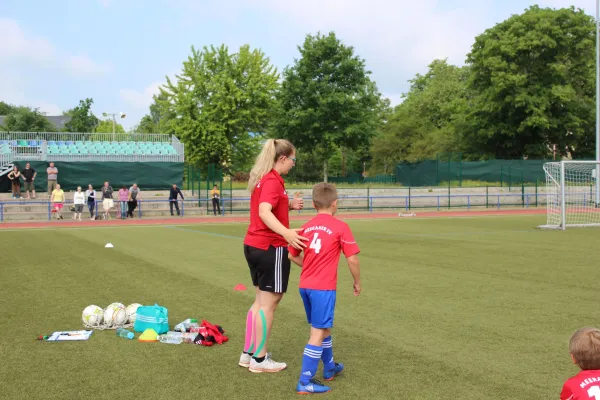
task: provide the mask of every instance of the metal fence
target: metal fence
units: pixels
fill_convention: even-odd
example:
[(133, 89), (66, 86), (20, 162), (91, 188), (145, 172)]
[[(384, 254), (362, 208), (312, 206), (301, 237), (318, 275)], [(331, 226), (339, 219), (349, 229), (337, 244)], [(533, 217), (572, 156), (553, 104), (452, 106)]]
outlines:
[(129, 133), (84, 133), (62, 132), (28, 132), (0, 131), (0, 140), (4, 140), (49, 141), (110, 141), (108, 142), (117, 141), (148, 142), (164, 142), (171, 143), (174, 136), (166, 134), (151, 134)]

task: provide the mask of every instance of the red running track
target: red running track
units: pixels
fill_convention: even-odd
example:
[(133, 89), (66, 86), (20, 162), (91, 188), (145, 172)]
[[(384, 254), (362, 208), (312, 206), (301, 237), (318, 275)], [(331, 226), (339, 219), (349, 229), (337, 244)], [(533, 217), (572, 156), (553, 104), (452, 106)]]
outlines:
[[(120, 220), (96, 221), (84, 220), (80, 221), (64, 220), (60, 221), (22, 222), (0, 223), (0, 229), (31, 228), (61, 228), (84, 227), (129, 226), (164, 225), (181, 225), (211, 223), (248, 223), (249, 216), (241, 216), (239, 217), (212, 217), (178, 218), (134, 219)], [(539, 215), (547, 213), (545, 208), (539, 208), (535, 209), (497, 210), (467, 211), (448, 211), (416, 212), (412, 218), (458, 217), (503, 216), (532, 215)], [(358, 219), (388, 219), (401, 218), (398, 213), (378, 213), (346, 214), (340, 213), (338, 217), (345, 220)], [(289, 220), (296, 221), (304, 221), (310, 219), (314, 214), (307, 214), (305, 215), (291, 215)], [(411, 213), (399, 213), (406, 215)]]

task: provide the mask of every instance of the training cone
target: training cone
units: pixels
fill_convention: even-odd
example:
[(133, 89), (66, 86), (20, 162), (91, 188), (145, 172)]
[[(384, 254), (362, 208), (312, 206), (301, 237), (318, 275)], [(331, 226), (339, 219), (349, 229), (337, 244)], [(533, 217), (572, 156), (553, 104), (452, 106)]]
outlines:
[(105, 246), (105, 248), (114, 248), (113, 244), (109, 243), (108, 242)]
[(247, 289), (244, 284), (239, 284), (234, 287), (234, 291), (243, 291)]
[(158, 340), (158, 336), (157, 332), (153, 329), (152, 328), (148, 328), (142, 333), (138, 339), (139, 342), (157, 342)]

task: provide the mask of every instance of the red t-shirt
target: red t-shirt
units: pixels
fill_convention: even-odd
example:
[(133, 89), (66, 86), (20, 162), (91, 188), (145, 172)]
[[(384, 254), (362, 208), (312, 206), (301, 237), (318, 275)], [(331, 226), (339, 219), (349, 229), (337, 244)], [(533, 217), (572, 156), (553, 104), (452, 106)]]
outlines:
[[(328, 290), (336, 290), (337, 284), (337, 273), (340, 255), (343, 250), (345, 257), (349, 257), (360, 252), (359, 248), (348, 225), (328, 214), (319, 214), (305, 224), (299, 234), (309, 239), (308, 245), (304, 250), (304, 258), (299, 287), (305, 289)], [(297, 256), (302, 252), (290, 246), (289, 250), (292, 255)]]
[(600, 370), (585, 370), (572, 377), (565, 382), (560, 396), (560, 400), (600, 400)]
[(289, 199), (284, 186), (284, 180), (277, 171), (273, 170), (263, 177), (257, 184), (251, 196), (250, 207), (250, 224), (244, 242), (244, 244), (260, 249), (267, 250), (269, 246), (280, 247), (287, 247), (287, 242), (278, 234), (269, 229), (262, 220), (259, 215), (259, 205), (266, 202), (272, 205), (272, 212), (282, 225), (289, 229)]

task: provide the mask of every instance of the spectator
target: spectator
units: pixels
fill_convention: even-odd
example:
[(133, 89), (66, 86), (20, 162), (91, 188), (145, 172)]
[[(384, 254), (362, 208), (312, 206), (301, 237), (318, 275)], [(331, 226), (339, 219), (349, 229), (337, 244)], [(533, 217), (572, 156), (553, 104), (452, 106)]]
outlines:
[(12, 198), (14, 199), (22, 197), (20, 195), (20, 182), (21, 174), (17, 166), (18, 165), (14, 165), (12, 170), (8, 173), (8, 177), (11, 181)]
[(130, 198), (128, 202), (129, 207), (128, 214), (129, 217), (133, 218), (133, 212), (137, 206), (139, 201), (143, 200), (142, 199), (139, 188), (135, 182), (132, 187), (129, 190), (129, 196)]
[(221, 215), (220, 202), (220, 192), (216, 183), (211, 191), (212, 202), (214, 214), (216, 217), (217, 213), (217, 209), (218, 210), (218, 214)]
[(94, 221), (94, 213), (96, 204), (96, 193), (91, 184), (88, 184), (88, 189), (85, 193), (85, 197), (87, 198), (87, 203), (90, 214), (90, 219)]
[(50, 197), (54, 189), (56, 189), (57, 184), (57, 180), (58, 170), (55, 166), (53, 162), (51, 162), (50, 161), (48, 169), (47, 167), (48, 185), (48, 194)]
[(127, 218), (128, 208), (129, 192), (126, 186), (124, 184), (120, 190), (119, 189), (118, 196), (120, 204), (120, 219), (125, 219)]
[(85, 195), (82, 191), (82, 190), (81, 186), (77, 186), (77, 190), (74, 194), (74, 205), (75, 209), (73, 217), (74, 220), (78, 220), (81, 221), (81, 216), (86, 199)]
[(171, 189), (170, 190), (169, 202), (170, 208), (170, 213), (172, 217), (173, 215), (173, 207), (174, 205), (178, 216), (180, 215), (180, 210), (178, 204), (178, 196), (181, 196), (182, 200), (184, 200), (184, 197), (181, 191), (177, 186), (176, 184), (173, 184)]
[(55, 212), (57, 220), (59, 219), (63, 219), (62, 212), (63, 207), (65, 199), (64, 191), (61, 188), (60, 184), (56, 184), (55, 188), (51, 194), (50, 201)]
[(104, 215), (104, 219), (110, 219), (110, 210), (114, 207), (114, 203), (112, 195), (113, 195), (113, 190), (112, 186), (109, 185), (109, 182), (105, 182), (103, 187), (102, 188), (102, 194)]
[[(31, 198), (36, 199), (35, 186), (34, 182), (37, 172), (31, 166), (28, 162), (25, 169), (21, 173), (25, 181), (24, 186), (25, 191), (27, 196), (26, 199), (30, 199)], [(30, 197), (29, 191), (31, 191), (32, 196)]]

